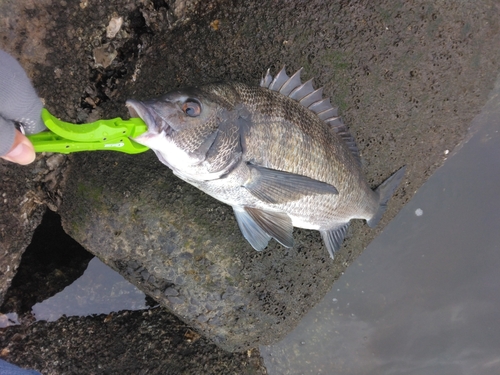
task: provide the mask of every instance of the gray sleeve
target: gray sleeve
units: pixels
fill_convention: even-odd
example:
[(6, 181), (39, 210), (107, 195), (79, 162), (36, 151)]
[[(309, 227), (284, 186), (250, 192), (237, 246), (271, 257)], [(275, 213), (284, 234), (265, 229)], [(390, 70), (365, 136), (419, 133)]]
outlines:
[(23, 126), (26, 134), (32, 134), (37, 133), (45, 129), (41, 116), (41, 111), (43, 107), (42, 103), (25, 72), (17, 60), (4, 51), (0, 49), (0, 155), (3, 155), (10, 150), (14, 139), (14, 122), (20, 122)]

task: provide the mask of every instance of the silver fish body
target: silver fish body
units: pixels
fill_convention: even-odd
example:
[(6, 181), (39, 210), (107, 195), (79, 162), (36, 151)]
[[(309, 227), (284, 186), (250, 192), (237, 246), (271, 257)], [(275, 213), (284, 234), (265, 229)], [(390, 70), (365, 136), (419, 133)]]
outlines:
[(272, 237), (286, 247), (293, 246), (293, 227), (319, 230), (331, 257), (341, 246), (351, 219), (365, 219), (370, 226), (375, 226), (385, 210), (386, 204), (404, 175), (404, 168), (400, 169), (373, 192), (361, 172), (358, 151), (355, 142), (328, 99), (322, 98), (322, 89), (314, 90), (311, 81), (301, 83), (300, 70), (289, 78), (284, 69), (273, 78), (268, 71), (259, 88), (235, 82), (211, 84), (197, 88), (190, 88), (173, 91), (160, 98), (147, 101), (126, 101), (132, 117), (142, 117), (148, 126), (148, 131), (134, 140), (154, 150), (161, 162), (170, 167), (177, 176), (217, 199), (233, 207), (238, 224), (244, 236), (256, 250), (263, 250)]

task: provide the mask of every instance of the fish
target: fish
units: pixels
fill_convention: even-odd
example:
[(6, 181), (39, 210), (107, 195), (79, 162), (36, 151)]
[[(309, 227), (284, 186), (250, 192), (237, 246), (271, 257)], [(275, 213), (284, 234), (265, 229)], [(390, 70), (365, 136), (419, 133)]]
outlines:
[(131, 117), (139, 117), (147, 124), (147, 131), (133, 140), (152, 149), (160, 161), (172, 170), (175, 175), (225, 204), (232, 206), (239, 227), (244, 237), (256, 251), (264, 250), (272, 238), (288, 249), (294, 246), (293, 227), (319, 231), (331, 259), (341, 247), (352, 219), (365, 219), (369, 227), (375, 227), (386, 209), (387, 203), (405, 175), (404, 165), (373, 191), (362, 172), (359, 150), (353, 137), (329, 99), (323, 97), (323, 88), (314, 89), (312, 79), (303, 83), (300, 77), (303, 67), (289, 77), (284, 67), (274, 77), (267, 71), (259, 85), (250, 85), (234, 81), (220, 82), (174, 90), (160, 97), (144, 101), (131, 99), (125, 101)]

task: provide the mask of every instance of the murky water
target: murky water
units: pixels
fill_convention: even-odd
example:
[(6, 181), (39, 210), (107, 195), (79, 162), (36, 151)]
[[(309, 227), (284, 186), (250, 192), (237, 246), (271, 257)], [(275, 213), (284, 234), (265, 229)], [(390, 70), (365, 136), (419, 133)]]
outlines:
[[(139, 310), (148, 308), (146, 301), (146, 295), (126, 280), (122, 276), (94, 257), (89, 263), (83, 275), (65, 289), (40, 303), (36, 303), (32, 308), (32, 313), (36, 320), (55, 321), (64, 315), (69, 316), (87, 316), (97, 314), (104, 314), (124, 310)], [(9, 313), (1, 316), (0, 327), (4, 327), (18, 324), (18, 317), (16, 313)]]
[(90, 261), (86, 270), (82, 276), (72, 284), (59, 293), (48, 299), (40, 303), (34, 305), (32, 311), (37, 320), (54, 321), (63, 315), (70, 316), (85, 316), (95, 314), (105, 314), (116, 311), (125, 310), (138, 310), (147, 308), (146, 303), (146, 295), (126, 280), (119, 274), (112, 270), (98, 259), (95, 257)]
[(269, 374), (372, 374), (459, 375), (500, 373), (500, 271), (500, 82), (498, 82), (489, 102), (472, 124), (473, 137), (434, 174), (409, 203), (336, 283), (325, 299), (310, 312), (296, 329), (285, 340), (275, 345), (261, 348)]

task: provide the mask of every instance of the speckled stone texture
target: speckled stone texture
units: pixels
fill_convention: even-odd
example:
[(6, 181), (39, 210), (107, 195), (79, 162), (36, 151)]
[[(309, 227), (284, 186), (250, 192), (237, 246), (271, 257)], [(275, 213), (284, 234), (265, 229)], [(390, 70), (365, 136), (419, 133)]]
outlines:
[(26, 327), (12, 327), (4, 334), (0, 335), (0, 344), (2, 348), (2, 358), (7, 353), (13, 353), (7, 359), (25, 368), (39, 369), (43, 375), (66, 374), (131, 374), (163, 375), (196, 374), (217, 375), (221, 374), (258, 375), (266, 374), (257, 349), (251, 350), (241, 353), (228, 353), (194, 332), (173, 316), (158, 308), (143, 312), (120, 312), (104, 316), (100, 315), (86, 318), (63, 317), (56, 323), (38, 322)]
[(61, 187), (64, 183), (67, 164), (67, 157), (60, 154), (47, 157), (39, 157), (31, 166), (23, 166), (15, 165), (0, 159), (0, 301), (2, 305), (6, 292), (15, 274), (24, 251), (31, 241), (33, 233), (40, 223), (47, 206), (55, 208), (61, 203)]
[(297, 231), (299, 238), (295, 247), (289, 251), (273, 241), (263, 253), (254, 251), (240, 233), (230, 207), (226, 206), (174, 177), (169, 170), (159, 163), (153, 153), (131, 156), (95, 153), (91, 155), (75, 155), (60, 213), (67, 233), (89, 250), (191, 326), (227, 350), (240, 351), (265, 343), (272, 343), (287, 333), (330, 287), (337, 273), (331, 260), (317, 235), (307, 231)]
[[(286, 330), (272, 323), (284, 317), (290, 330), (308, 302), (312, 305), (435, 170), (464, 138), (471, 119), (485, 102), (500, 65), (499, 5), (494, 0), (470, 2), (432, 1), (253, 1), (110, 1), (67, 1), (0, 1), (0, 46), (20, 58), (50, 111), (68, 121), (91, 121), (99, 117), (128, 116), (123, 102), (129, 98), (143, 99), (160, 95), (175, 87), (231, 79), (256, 84), (268, 66), (275, 72), (286, 64), (291, 72), (304, 65), (304, 78), (316, 77), (315, 81), (340, 108), (344, 120), (357, 140), (368, 180), (374, 187), (403, 165), (408, 165), (404, 183), (389, 204), (388, 211), (375, 231), (359, 221), (353, 222), (349, 237), (333, 263), (328, 260), (318, 233), (304, 230), (294, 232), (298, 246), (289, 252), (273, 244), (261, 254), (255, 252), (241, 239), (230, 209), (177, 180), (150, 154), (131, 156), (117, 154), (93, 153), (70, 156), (71, 176), (64, 198), (63, 220), (65, 229), (101, 258), (182, 317), (193, 316), (192, 324), (229, 350), (279, 338)], [(40, 217), (40, 210), (33, 210), (19, 230), (26, 240), (8, 246), (4, 252), (20, 255)], [(262, 315), (248, 316), (250, 328), (239, 324), (223, 301), (232, 294), (242, 298), (231, 303)], [(111, 39), (105, 35), (110, 20), (120, 15), (124, 21), (121, 31)], [(114, 57), (105, 69), (94, 60), (103, 51)], [(244, 332), (273, 325), (267, 337), (257, 334), (248, 338)], [(16, 170), (2, 162), (2, 176), (19, 174)], [(232, 280), (239, 283), (236, 289), (217, 290)], [(2, 180), (2, 190), (11, 189), (17, 182)], [(219, 265), (232, 251), (234, 264)], [(223, 269), (239, 269), (241, 273), (222, 274)], [(307, 283), (295, 281), (300, 265), (304, 271), (299, 277)], [(226, 323), (215, 318), (233, 316)], [(15, 206), (1, 206), (16, 213)], [(12, 199), (20, 199), (12, 188)], [(46, 196), (36, 201), (45, 205)]]

